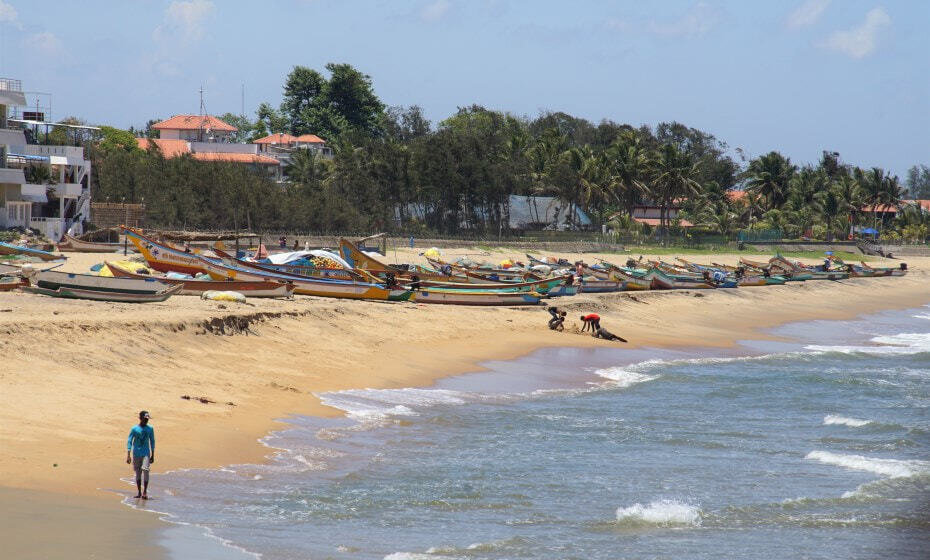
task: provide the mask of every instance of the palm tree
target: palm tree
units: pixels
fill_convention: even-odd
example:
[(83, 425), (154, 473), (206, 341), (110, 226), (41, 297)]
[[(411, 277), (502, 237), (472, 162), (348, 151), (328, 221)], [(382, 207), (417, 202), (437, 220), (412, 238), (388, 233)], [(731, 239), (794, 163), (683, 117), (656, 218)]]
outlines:
[(623, 132), (605, 152), (606, 165), (610, 168), (609, 186), (617, 200), (621, 201), (628, 215), (632, 217), (634, 205), (649, 191), (647, 183), (652, 163), (652, 159), (635, 131), (629, 130)]
[(329, 174), (330, 168), (329, 162), (321, 157), (314, 151), (307, 149), (296, 149), (291, 155), (290, 160), (284, 171), (285, 176), (292, 182), (307, 185), (312, 185), (320, 182), (326, 179)]
[(761, 196), (767, 203), (768, 209), (780, 208), (788, 198), (790, 182), (797, 169), (789, 159), (774, 151), (751, 161), (744, 175), (747, 179), (746, 186), (746, 191)]
[(688, 153), (682, 152), (675, 144), (664, 144), (658, 153), (654, 167), (654, 177), (655, 193), (658, 197), (660, 204), (660, 228), (665, 232), (667, 228), (668, 210), (674, 201), (697, 195), (701, 186), (697, 181), (699, 169), (699, 163), (694, 161)]

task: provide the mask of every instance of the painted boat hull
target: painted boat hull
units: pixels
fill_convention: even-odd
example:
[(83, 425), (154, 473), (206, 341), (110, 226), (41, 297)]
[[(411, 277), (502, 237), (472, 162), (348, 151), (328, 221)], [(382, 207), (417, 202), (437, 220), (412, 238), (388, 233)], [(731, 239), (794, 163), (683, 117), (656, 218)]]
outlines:
[(44, 261), (54, 261), (67, 259), (67, 257), (63, 255), (57, 255), (49, 252), (11, 244), (3, 242), (0, 242), (0, 255), (20, 255), (36, 257)]
[(26, 292), (61, 298), (130, 303), (152, 303), (163, 302), (181, 290), (182, 286), (173, 286), (161, 292), (153, 294), (137, 294), (112, 292), (75, 288), (67, 288), (49, 289), (36, 286), (27, 286), (22, 288)]
[(89, 290), (102, 293), (151, 295), (163, 292), (172, 286), (154, 279), (118, 278), (50, 271), (33, 271), (23, 275), (28, 279), (30, 286), (52, 291), (62, 289)]
[(616, 281), (606, 280), (595, 280), (591, 281), (587, 280), (583, 280), (578, 283), (578, 289), (579, 293), (603, 293), (620, 291), (621, 283)]
[[(199, 296), (206, 291), (233, 291), (241, 293), (250, 298), (273, 298), (290, 297), (293, 293), (293, 285), (279, 282), (263, 281), (217, 281), (189, 280), (162, 278), (157, 278), (158, 281), (171, 285), (181, 285), (182, 289), (177, 295), (192, 295)], [(107, 262), (106, 265), (114, 277), (145, 279), (145, 275), (136, 274), (111, 263)]]
[(560, 297), (573, 296), (578, 293), (578, 286), (576, 285), (566, 286), (568, 285), (564, 285), (549, 291), (547, 295), (550, 297)]
[(28, 285), (22, 278), (8, 277), (4, 278), (0, 279), (0, 292), (11, 291), (20, 287)]
[(68, 251), (74, 252), (95, 253), (115, 253), (124, 249), (124, 243), (111, 243), (89, 242), (81, 240), (66, 234), (63, 237), (64, 241), (58, 244), (58, 250), (63, 252)]
[(511, 306), (538, 305), (540, 301), (539, 295), (530, 293), (493, 293), (467, 292), (459, 290), (451, 290), (447, 291), (426, 289), (416, 292), (415, 299), (416, 303), (480, 306)]

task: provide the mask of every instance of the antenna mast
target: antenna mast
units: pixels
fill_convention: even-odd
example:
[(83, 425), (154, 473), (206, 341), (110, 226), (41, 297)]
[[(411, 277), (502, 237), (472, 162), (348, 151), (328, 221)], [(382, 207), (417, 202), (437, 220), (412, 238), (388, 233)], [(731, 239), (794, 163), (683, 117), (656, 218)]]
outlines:
[(198, 141), (203, 142), (203, 127), (205, 111), (205, 107), (203, 97), (204, 90), (201, 84), (199, 91), (200, 98), (199, 115), (199, 130)]

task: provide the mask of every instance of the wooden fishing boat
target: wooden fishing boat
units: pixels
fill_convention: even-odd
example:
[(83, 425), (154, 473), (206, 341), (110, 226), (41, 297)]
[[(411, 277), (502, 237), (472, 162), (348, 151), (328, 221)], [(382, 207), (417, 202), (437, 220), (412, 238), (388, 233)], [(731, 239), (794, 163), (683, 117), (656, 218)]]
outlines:
[(0, 255), (21, 255), (33, 257), (36, 257), (44, 261), (54, 261), (67, 259), (66, 255), (57, 255), (53, 253), (23, 246), (20, 246), (4, 242), (0, 242)]
[(498, 283), (499, 282), (524, 282), (540, 278), (538, 276), (522, 269), (505, 269), (483, 268), (477, 267), (471, 268), (456, 264), (445, 262), (434, 258), (426, 257), (429, 264), (435, 268), (441, 270), (445, 267), (449, 267), (452, 272), (462, 274), (467, 277), (469, 281)]
[(272, 280), (293, 283), (295, 294), (323, 297), (393, 301), (405, 301), (411, 299), (413, 291), (402, 289), (389, 289), (385, 286), (372, 283), (310, 278), (243, 268), (232, 264), (210, 259), (202, 258), (202, 265), (206, 272), (215, 280), (225, 281), (226, 279), (260, 281)]
[(891, 276), (902, 276), (906, 275), (908, 271), (906, 263), (902, 263), (897, 267), (874, 267), (863, 261), (860, 262), (863, 270), (871, 271), (876, 275), (882, 275), (881, 273), (885, 273), (884, 275)]
[[(162, 277), (154, 277), (158, 281), (170, 285), (182, 285), (182, 290), (177, 294), (182, 295), (194, 295), (199, 296), (206, 291), (233, 291), (241, 293), (248, 298), (271, 298), (290, 297), (294, 292), (294, 284), (274, 281), (239, 281), (227, 280), (223, 281), (174, 279)], [(133, 272), (110, 262), (104, 262), (114, 277), (121, 278), (147, 279), (153, 277)]]
[(797, 272), (810, 274), (810, 280), (840, 280), (849, 278), (849, 274), (845, 271), (829, 270), (817, 270), (812, 267), (792, 262), (781, 256), (777, 256), (772, 258), (770, 262), (773, 266), (777, 265), (793, 273)]
[(813, 275), (807, 271), (797, 270), (794, 266), (787, 267), (782, 263), (761, 263), (757, 261), (753, 261), (740, 257), (740, 263), (753, 270), (761, 272), (769, 271), (771, 277), (782, 277), (786, 281), (805, 281), (813, 279)]
[(560, 297), (573, 296), (577, 294), (579, 286), (577, 284), (567, 285), (563, 284), (563, 285), (551, 290), (546, 294), (550, 297)]
[(532, 292), (506, 293), (472, 292), (461, 290), (426, 289), (416, 292), (415, 301), (419, 303), (480, 306), (511, 306), (538, 305), (540, 301), (540, 295)]
[(12, 276), (4, 276), (0, 278), (0, 292), (10, 291), (29, 284), (26, 281), (20, 277)]
[(220, 249), (213, 249), (214, 253), (219, 257), (229, 261), (240, 267), (247, 268), (251, 268), (267, 272), (288, 274), (313, 278), (317, 278), (347, 280), (368, 280), (354, 271), (341, 268), (320, 268), (309, 266), (287, 265), (279, 265), (268, 263), (260, 263), (237, 258), (230, 254)]
[(696, 273), (703, 273), (703, 271), (719, 272), (724, 274), (730, 279), (734, 280), (739, 287), (750, 286), (759, 286), (785, 284), (785, 278), (777, 276), (774, 277), (761, 274), (746, 274), (746, 267), (739, 269), (732, 267), (724, 267), (715, 263), (711, 266), (693, 263), (676, 256), (676, 260), (680, 262), (688, 269)]
[(119, 278), (53, 271), (24, 270), (23, 275), (29, 282), (30, 286), (52, 291), (62, 289), (86, 290), (103, 293), (138, 295), (149, 295), (161, 293), (171, 287), (170, 285), (152, 278), (137, 279), (133, 278)]
[(580, 279), (577, 284), (579, 293), (603, 293), (620, 291), (621, 287), (621, 282), (609, 280), (592, 280)]
[(611, 280), (621, 282), (621, 289), (624, 291), (639, 291), (651, 289), (651, 282), (643, 277), (646, 272), (640, 273), (632, 269), (623, 268), (603, 260), (600, 263), (609, 270)]
[(699, 280), (694, 278), (675, 275), (671, 275), (658, 268), (651, 268), (645, 274), (644, 279), (649, 280), (651, 289), (715, 289), (717, 286), (702, 279)]
[(134, 293), (107, 291), (93, 289), (71, 288), (63, 287), (52, 289), (29, 285), (21, 288), (25, 291), (58, 298), (83, 299), (101, 301), (132, 303), (144, 303), (163, 302), (183, 289), (181, 285), (169, 286), (164, 290), (153, 293)]
[(193, 275), (207, 272), (204, 265), (204, 260), (197, 255), (170, 248), (151, 239), (130, 228), (122, 227), (124, 233), (146, 261), (149, 267), (160, 272), (175, 272)]
[(0, 262), (0, 276), (9, 275), (19, 275), (22, 273), (22, 269), (20, 267), (6, 264)]
[[(66, 251), (90, 253), (113, 253), (124, 250), (124, 243), (91, 242), (79, 239), (66, 234), (63, 237), (64, 240), (58, 244), (58, 251)], [(135, 252), (135, 248), (131, 249)]]

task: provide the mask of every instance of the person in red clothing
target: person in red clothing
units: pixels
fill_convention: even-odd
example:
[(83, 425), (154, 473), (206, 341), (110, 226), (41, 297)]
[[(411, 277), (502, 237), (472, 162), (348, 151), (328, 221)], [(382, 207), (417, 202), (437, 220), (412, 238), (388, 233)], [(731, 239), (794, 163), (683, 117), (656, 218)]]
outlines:
[(587, 315), (579, 317), (584, 324), (582, 328), (582, 332), (586, 332), (590, 326), (592, 333), (596, 333), (600, 326), (600, 317), (596, 314), (592, 313)]

